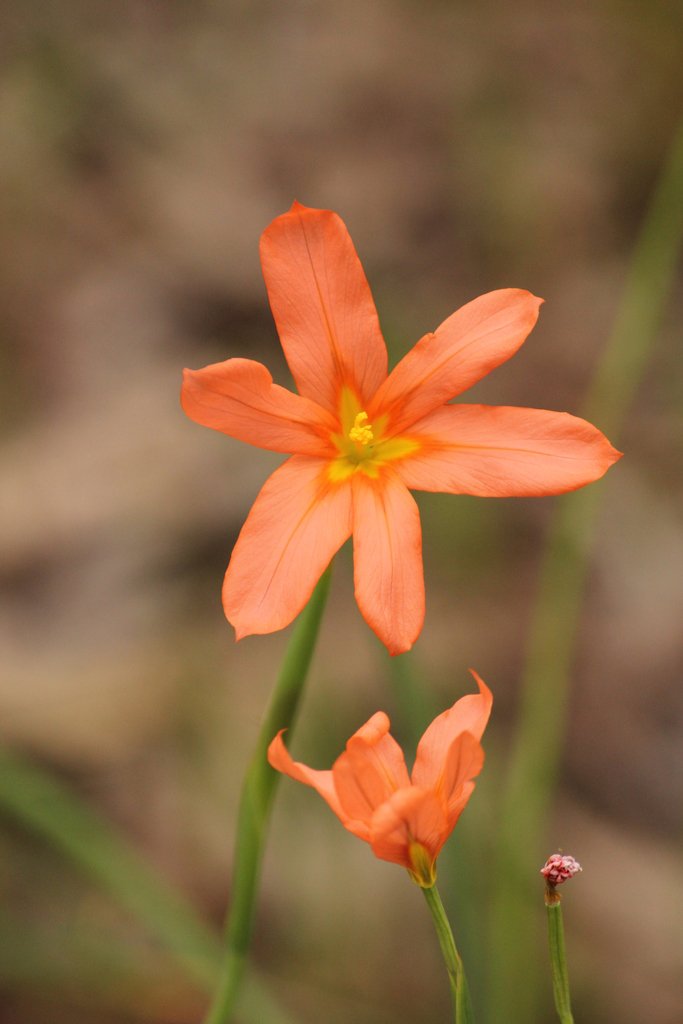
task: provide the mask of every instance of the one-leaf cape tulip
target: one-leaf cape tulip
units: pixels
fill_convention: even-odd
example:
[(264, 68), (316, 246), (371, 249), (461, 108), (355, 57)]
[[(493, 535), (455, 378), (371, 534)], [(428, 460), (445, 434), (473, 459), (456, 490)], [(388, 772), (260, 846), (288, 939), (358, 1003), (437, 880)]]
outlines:
[(284, 744), (281, 730), (268, 747), (268, 760), (273, 768), (317, 790), (348, 831), (369, 843), (376, 857), (406, 867), (414, 880), (423, 887), (432, 887), (436, 877), (436, 859), (474, 790), (475, 782), (485, 760), (480, 741), (491, 711), (492, 695), (485, 683), (473, 672), (480, 693), (464, 696), (430, 723), (418, 744), (413, 770), (409, 777), (401, 748), (389, 733), (390, 723), (385, 712), (377, 712), (348, 740), (345, 750), (335, 762), (331, 770), (319, 771), (293, 760)]
[(393, 655), (410, 649), (422, 628), (425, 606), (420, 517), (410, 489), (490, 497), (551, 495), (573, 490), (601, 477), (619, 455), (597, 428), (569, 414), (534, 409), (448, 403), (517, 352), (537, 320), (541, 300), (524, 290), (501, 289), (472, 300), (423, 337), (388, 374), (387, 352), (369, 286), (346, 227), (336, 213), (295, 205), (269, 225), (261, 237), (260, 254), (270, 305), (298, 395), (274, 383), (269, 371), (258, 362), (237, 357), (184, 374), (182, 406), (191, 419), (250, 444), (291, 455), (268, 479), (256, 499), (236, 542), (223, 585), (223, 606), (238, 638), (285, 628), (307, 603), (314, 586), (341, 545), (353, 535), (355, 596), (363, 617)]

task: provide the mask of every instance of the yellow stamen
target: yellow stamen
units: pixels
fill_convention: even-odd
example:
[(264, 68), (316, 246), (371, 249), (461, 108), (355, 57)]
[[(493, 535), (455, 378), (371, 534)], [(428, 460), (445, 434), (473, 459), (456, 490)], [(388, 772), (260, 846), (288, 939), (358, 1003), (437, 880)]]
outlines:
[(366, 446), (373, 442), (374, 436), (372, 428), (368, 422), (368, 414), (364, 411), (360, 411), (355, 417), (353, 426), (350, 430), (348, 436), (350, 440), (360, 444)]

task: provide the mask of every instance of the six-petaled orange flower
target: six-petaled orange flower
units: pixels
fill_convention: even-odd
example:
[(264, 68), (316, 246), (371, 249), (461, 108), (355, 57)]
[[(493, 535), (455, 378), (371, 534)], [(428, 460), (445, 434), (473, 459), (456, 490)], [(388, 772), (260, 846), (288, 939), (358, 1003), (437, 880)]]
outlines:
[(474, 780), (483, 767), (484, 755), (480, 742), (490, 714), (493, 696), (485, 683), (473, 672), (480, 693), (464, 696), (430, 724), (418, 744), (413, 770), (409, 777), (402, 751), (389, 732), (390, 723), (386, 714), (378, 712), (349, 739), (345, 749), (329, 771), (319, 771), (292, 760), (279, 733), (269, 746), (268, 758), (272, 767), (314, 788), (323, 797), (347, 830), (369, 843), (377, 858), (404, 866), (419, 885), (430, 888), (436, 877), (435, 860), (474, 790)]
[(306, 604), (318, 579), (346, 539), (353, 535), (355, 596), (363, 616), (393, 655), (411, 648), (424, 620), (424, 589), (419, 512), (409, 489), (498, 497), (548, 495), (573, 490), (601, 477), (620, 455), (594, 426), (568, 414), (532, 409), (448, 403), (516, 352), (535, 324), (541, 300), (524, 290), (505, 289), (488, 293), (468, 303), (428, 334), (388, 373), (386, 348), (365, 274), (342, 220), (332, 211), (310, 209), (295, 203), (289, 212), (275, 219), (261, 236), (261, 260), (272, 311), (298, 394), (277, 385), (262, 364), (238, 357), (195, 371), (185, 370), (182, 406), (191, 419), (251, 444), (291, 455), (264, 484), (240, 533), (224, 581), (222, 604), (238, 636), (275, 631), (288, 625)]

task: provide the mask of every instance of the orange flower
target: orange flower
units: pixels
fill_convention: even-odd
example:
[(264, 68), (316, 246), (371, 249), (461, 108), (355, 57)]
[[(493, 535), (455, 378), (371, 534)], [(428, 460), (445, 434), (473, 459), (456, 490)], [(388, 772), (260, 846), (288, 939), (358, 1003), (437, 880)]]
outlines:
[(355, 593), (362, 615), (393, 655), (409, 649), (421, 630), (424, 617), (424, 589), (419, 512), (409, 489), (498, 497), (550, 495), (575, 489), (601, 477), (619, 455), (597, 428), (568, 414), (521, 408), (446, 404), (516, 352), (535, 324), (541, 300), (523, 290), (505, 289), (488, 293), (467, 304), (422, 338), (388, 375), (386, 349), (366, 277), (345, 226), (335, 213), (294, 204), (289, 212), (275, 219), (261, 236), (262, 269), (281, 342), (299, 395), (276, 384), (263, 364), (238, 357), (184, 374), (182, 407), (194, 421), (259, 447), (292, 454), (264, 484), (240, 533), (224, 581), (222, 604), (238, 638), (285, 628), (303, 608), (335, 552), (353, 534)]
[(345, 750), (329, 771), (318, 771), (292, 760), (283, 742), (281, 731), (270, 744), (267, 757), (272, 767), (318, 790), (347, 830), (369, 843), (377, 858), (404, 866), (419, 885), (429, 887), (434, 884), (436, 858), (455, 825), (474, 789), (474, 780), (483, 767), (484, 753), (479, 741), (487, 724), (492, 704), (492, 693), (476, 673), (472, 672), (481, 692), (463, 697), (431, 723), (420, 740), (412, 773), (409, 777), (402, 751), (389, 733), (390, 723), (386, 713), (378, 712), (349, 739)]

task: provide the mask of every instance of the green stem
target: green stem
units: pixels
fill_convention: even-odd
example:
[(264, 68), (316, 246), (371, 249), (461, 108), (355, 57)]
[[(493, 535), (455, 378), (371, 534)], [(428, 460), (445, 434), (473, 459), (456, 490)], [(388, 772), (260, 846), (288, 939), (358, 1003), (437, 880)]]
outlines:
[(474, 1018), (467, 981), (463, 966), (443, 904), (436, 886), (421, 889), (433, 919), (449, 978), (453, 1003), (454, 1017), (455, 1024), (473, 1024)]
[(548, 934), (553, 986), (554, 1001), (560, 1024), (574, 1024), (574, 1019), (571, 1011), (571, 1007), (568, 972), (566, 958), (563, 921), (561, 903), (559, 897), (556, 893), (552, 893), (546, 897), (546, 905), (548, 925)]
[(293, 725), (312, 657), (329, 588), (330, 574), (329, 568), (322, 577), (296, 625), (285, 654), (284, 660), (261, 727), (243, 785), (238, 815), (232, 890), (232, 901), (226, 923), (226, 948), (218, 987), (204, 1024), (225, 1024), (232, 1016), (241, 984), (251, 935), (259, 880), (270, 813), (279, 776), (267, 763), (267, 747), (278, 731)]
[[(494, 895), (491, 935), (490, 1019), (520, 1024), (534, 1018), (538, 979), (531, 965), (537, 962), (533, 946), (519, 941), (519, 936), (533, 936), (533, 890), (534, 864), (542, 861), (545, 843), (543, 835), (561, 758), (574, 648), (596, 522), (605, 487), (596, 485), (563, 497), (559, 502), (546, 545), (522, 686), (520, 712), (503, 802), (498, 847), (497, 890)], [(683, 237), (683, 123), (678, 130), (656, 186), (635, 247), (614, 329), (595, 373), (583, 411), (586, 418), (595, 420), (616, 443), (655, 340), (663, 312), (673, 285)]]

